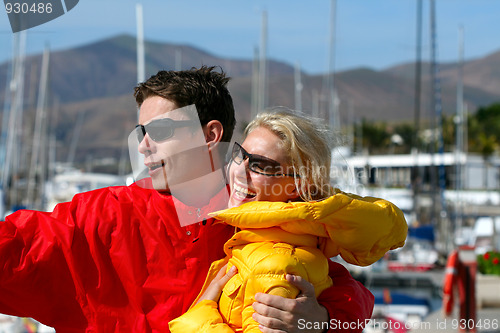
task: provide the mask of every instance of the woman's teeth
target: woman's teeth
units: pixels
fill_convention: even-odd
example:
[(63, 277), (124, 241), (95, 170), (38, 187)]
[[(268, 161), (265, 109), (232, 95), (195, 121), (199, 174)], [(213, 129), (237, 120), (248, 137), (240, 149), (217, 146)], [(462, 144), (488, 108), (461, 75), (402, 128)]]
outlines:
[(235, 184), (233, 187), (234, 190), (239, 193), (242, 194), (247, 197), (254, 197), (258, 194), (250, 190), (247, 189), (249, 188), (244, 188)]

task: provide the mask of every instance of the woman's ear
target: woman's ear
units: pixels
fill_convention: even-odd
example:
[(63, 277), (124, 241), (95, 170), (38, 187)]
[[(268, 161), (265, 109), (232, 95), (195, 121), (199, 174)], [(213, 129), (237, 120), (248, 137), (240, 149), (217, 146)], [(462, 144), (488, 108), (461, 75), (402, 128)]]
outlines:
[(203, 128), (205, 139), (210, 152), (211, 151), (218, 145), (218, 144), (221, 140), (223, 135), (223, 127), (220, 121), (216, 120), (210, 120)]
[(300, 199), (300, 195), (299, 191), (297, 187), (300, 186), (300, 180), (299, 182), (294, 184), (293, 189), (288, 193), (287, 194), (288, 198), (287, 202), (291, 202), (296, 201)]

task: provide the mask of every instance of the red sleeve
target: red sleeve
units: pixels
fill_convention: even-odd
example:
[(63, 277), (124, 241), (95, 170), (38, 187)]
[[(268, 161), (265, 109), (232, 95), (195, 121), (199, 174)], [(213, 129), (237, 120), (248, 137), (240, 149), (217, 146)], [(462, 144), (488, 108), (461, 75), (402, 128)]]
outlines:
[[(105, 279), (109, 274), (99, 266), (106, 266), (106, 240), (112, 231), (114, 225), (111, 217), (104, 207), (113, 205), (113, 195), (103, 190), (75, 196), (72, 202), (58, 204), (52, 213), (24, 210), (18, 211), (6, 217), (5, 221), (0, 221), (0, 312), (23, 317), (31, 317), (43, 323), (63, 330), (68, 327), (84, 329), (88, 324), (88, 293), (106, 287), (112, 282)], [(103, 220), (110, 223), (98, 223)]]
[[(29, 316), (46, 323), (53, 321), (49, 313), (59, 313), (63, 316), (69, 316), (68, 320), (76, 322), (86, 321), (76, 300), (76, 291), (73, 281), (71, 272), (65, 256), (71, 245), (74, 234), (75, 227), (69, 220), (63, 221), (53, 218), (50, 214), (46, 213), (23, 210), (7, 216), (5, 221), (0, 222), (0, 267), (1, 271), (0, 284), (0, 312), (18, 316)], [(67, 210), (68, 203), (57, 208)]]
[(327, 309), (330, 317), (328, 333), (339, 332), (362, 332), (365, 322), (371, 318), (372, 312), (374, 305), (374, 297), (370, 291), (352, 277), (346, 268), (340, 264), (329, 260), (329, 274), (333, 282), (333, 286), (322, 292), (317, 301)]

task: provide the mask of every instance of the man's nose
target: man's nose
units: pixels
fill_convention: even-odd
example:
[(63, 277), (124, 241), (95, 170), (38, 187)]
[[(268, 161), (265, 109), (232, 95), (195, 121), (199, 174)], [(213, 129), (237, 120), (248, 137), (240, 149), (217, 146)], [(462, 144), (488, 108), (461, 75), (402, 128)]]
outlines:
[(142, 140), (139, 144), (138, 149), (139, 153), (146, 155), (153, 153), (154, 147), (155, 145), (150, 143), (153, 143), (154, 141), (150, 138), (148, 132), (147, 134), (147, 131)]

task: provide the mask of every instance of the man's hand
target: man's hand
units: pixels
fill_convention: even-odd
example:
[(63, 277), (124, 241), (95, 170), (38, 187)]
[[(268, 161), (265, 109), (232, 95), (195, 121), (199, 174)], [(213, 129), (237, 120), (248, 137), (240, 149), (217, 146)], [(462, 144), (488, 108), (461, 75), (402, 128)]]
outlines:
[[(296, 299), (289, 299), (278, 296), (260, 293), (255, 294), (256, 302), (253, 303), (254, 310), (253, 319), (259, 323), (259, 329), (265, 333), (279, 333), (284, 332), (293, 333), (297, 332), (306, 333), (319, 333), (327, 331), (326, 326), (329, 320), (329, 316), (327, 310), (317, 302), (313, 285), (299, 276), (287, 274), (286, 279), (301, 291)], [(326, 329), (306, 329), (308, 326), (314, 328), (315, 324)], [(299, 327), (299, 319), (302, 324)]]
[(198, 303), (203, 300), (212, 300), (218, 302), (224, 286), (229, 280), (231, 278), (238, 272), (236, 266), (232, 266), (230, 270), (229, 270), (226, 275), (227, 263), (220, 270), (216, 276), (211, 282), (205, 291), (200, 297), (197, 302)]

